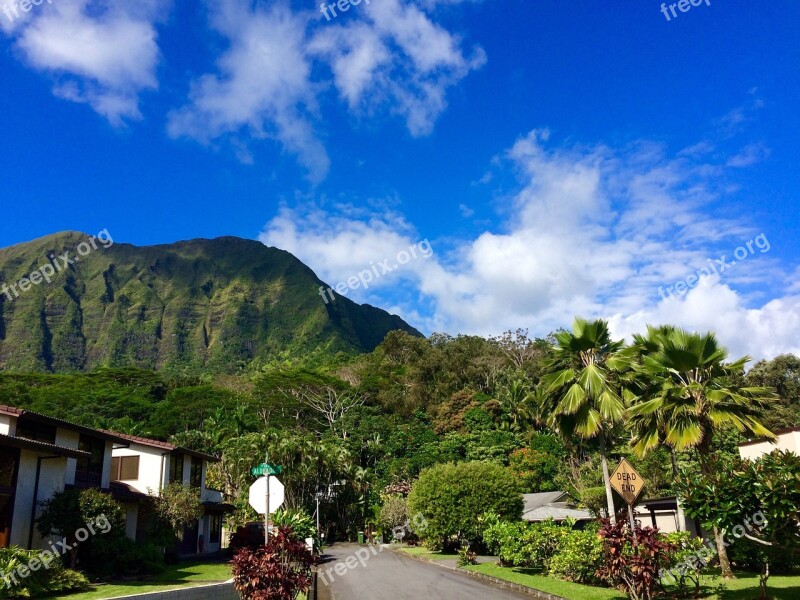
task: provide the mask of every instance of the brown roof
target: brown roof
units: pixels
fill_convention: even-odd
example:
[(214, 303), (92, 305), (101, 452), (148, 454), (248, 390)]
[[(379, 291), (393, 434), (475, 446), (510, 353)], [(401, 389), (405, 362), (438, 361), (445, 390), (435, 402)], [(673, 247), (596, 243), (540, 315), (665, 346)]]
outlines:
[(157, 440), (134, 435), (124, 434), (109, 431), (108, 433), (118, 436), (130, 442), (161, 449), (177, 454), (186, 454), (214, 462), (218, 462), (219, 458), (210, 454), (205, 453), (182, 447), (161, 440)]
[(128, 441), (121, 437), (120, 435), (105, 431), (91, 428), (64, 420), (25, 409), (0, 404), (0, 414), (11, 416), (28, 418), (40, 422), (63, 427), (100, 438), (110, 440), (128, 446)]
[[(800, 432), (800, 426), (795, 426), (793, 427), (776, 430), (773, 433), (777, 436), (795, 432)], [(752, 440), (738, 444), (739, 447), (741, 447), (758, 444), (773, 440), (765, 439), (755, 439), (757, 440)]]
[(71, 458), (82, 458), (91, 457), (90, 453), (83, 451), (64, 447), (53, 444), (21, 438), (13, 437), (2, 434), (0, 434), (0, 446), (17, 448), (58, 455)]

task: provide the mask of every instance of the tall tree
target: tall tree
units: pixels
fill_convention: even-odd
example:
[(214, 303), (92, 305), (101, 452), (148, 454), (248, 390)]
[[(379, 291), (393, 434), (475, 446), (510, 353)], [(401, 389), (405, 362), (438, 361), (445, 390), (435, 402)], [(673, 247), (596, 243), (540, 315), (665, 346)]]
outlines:
[(607, 459), (607, 446), (612, 427), (623, 418), (625, 405), (622, 395), (621, 374), (628, 369), (629, 360), (620, 352), (624, 343), (612, 340), (607, 322), (602, 320), (589, 321), (576, 317), (572, 332), (562, 331), (555, 334), (554, 358), (547, 375), (543, 377), (539, 387), (540, 413), (546, 418), (548, 425), (566, 438), (598, 439), (609, 517), (615, 521), (615, 512)]
[[(702, 475), (711, 482), (715, 476), (711, 458), (715, 430), (727, 426), (754, 436), (773, 438), (773, 434), (761, 424), (757, 417), (764, 406), (776, 396), (768, 387), (743, 387), (738, 382), (749, 356), (727, 364), (727, 351), (720, 347), (713, 333), (697, 334), (673, 327), (651, 328), (646, 337), (636, 336), (635, 344), (645, 348), (636, 370), (641, 378), (649, 383), (642, 387), (647, 391), (628, 410), (633, 437), (632, 446), (640, 456), (657, 447), (663, 442), (678, 451), (692, 448), (696, 450)], [(713, 527), (723, 578), (733, 578), (722, 533), (718, 527)]]

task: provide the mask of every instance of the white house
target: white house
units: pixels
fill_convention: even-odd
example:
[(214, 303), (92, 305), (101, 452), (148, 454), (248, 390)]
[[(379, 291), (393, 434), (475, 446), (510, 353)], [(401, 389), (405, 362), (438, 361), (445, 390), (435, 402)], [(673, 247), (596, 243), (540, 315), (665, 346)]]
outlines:
[[(118, 488), (119, 499), (127, 513), (127, 535), (133, 539), (141, 539), (147, 523), (147, 516), (140, 498), (146, 495), (158, 495), (165, 486), (173, 481), (199, 488), (205, 514), (195, 526), (185, 528), (182, 545), (179, 550), (181, 554), (193, 554), (215, 552), (222, 548), (222, 516), (233, 507), (223, 502), (222, 492), (208, 487), (206, 483), (207, 467), (209, 463), (219, 461), (216, 457), (161, 441), (131, 435), (116, 434), (128, 442), (128, 447), (118, 447), (113, 450), (112, 467), (112, 478)], [(127, 492), (128, 500), (123, 500), (121, 496)]]
[(111, 492), (111, 471), (113, 448), (128, 445), (128, 441), (115, 434), (96, 430), (23, 409), (0, 404), (0, 547), (15, 545), (29, 549), (42, 547), (42, 540), (35, 526), (35, 520), (39, 517), (42, 502), (68, 487), (92, 487)]
[(774, 441), (752, 441), (739, 444), (739, 452), (742, 459), (749, 460), (755, 460), (776, 450), (781, 450), (791, 452), (800, 456), (800, 426), (796, 427), (779, 430), (774, 432), (778, 438)]

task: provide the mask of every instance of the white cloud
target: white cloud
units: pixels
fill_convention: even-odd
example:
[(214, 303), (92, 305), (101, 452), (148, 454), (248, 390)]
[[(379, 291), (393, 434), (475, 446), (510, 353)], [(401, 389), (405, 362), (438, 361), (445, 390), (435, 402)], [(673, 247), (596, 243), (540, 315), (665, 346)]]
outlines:
[(486, 55), (478, 46), (467, 57), (458, 38), (433, 22), (432, 17), (415, 4), (393, 0), (382, 0), (362, 7), (357, 16), (347, 15), (348, 19), (330, 23), (316, 31), (309, 50), (330, 66), (337, 89), (352, 111), (366, 110), (371, 113), (386, 107), (405, 118), (410, 133), (415, 136), (425, 135), (431, 132), (437, 119), (447, 106), (446, 95), (448, 89), (486, 62)]
[[(751, 222), (731, 216), (730, 199), (721, 195), (729, 180), (724, 158), (721, 165), (666, 154), (662, 146), (641, 142), (616, 150), (604, 146), (554, 145), (545, 131), (535, 131), (517, 141), (503, 159), (520, 176), (520, 189), (509, 201), (512, 207), (504, 226), (458, 242), (433, 241), (436, 254), (430, 260), (411, 264), (404, 276), (364, 292), (356, 290), (352, 298), (394, 308), (422, 330), (490, 334), (524, 325), (540, 335), (570, 324), (574, 315), (609, 318), (619, 336), (643, 329), (646, 323), (669, 322), (699, 330), (715, 330), (733, 353), (762, 357), (797, 350), (800, 337), (800, 296), (784, 282), (793, 281), (774, 255), (776, 242), (764, 231), (773, 248), (767, 254), (755, 245), (746, 258), (716, 277), (708, 277), (683, 297), (660, 298), (658, 288), (673, 285), (724, 254), (730, 263), (734, 250), (763, 233)], [(292, 251), (330, 283), (339, 281), (387, 255), (388, 249), (401, 248), (423, 236), (396, 213), (366, 215), (342, 207), (284, 209), (266, 227), (261, 240)]]
[(306, 56), (304, 47), (307, 23), (305, 16), (295, 14), (286, 6), (276, 5), (269, 9), (236, 0), (224, 0), (211, 7), (211, 26), (229, 42), (229, 47), (217, 60), (218, 74), (206, 74), (193, 83), (190, 95), (190, 104), (170, 115), (168, 129), (171, 136), (188, 136), (205, 143), (230, 134), (240, 143), (236, 136), (277, 139), (287, 150), (297, 155), (313, 180), (323, 179), (329, 169), (329, 158), (311, 123), (311, 114), (316, 110), (314, 87), (310, 80), (312, 66)]
[(96, 2), (89, 0), (58, 0), (44, 3), (12, 20), (0, 19), (4, 33), (15, 41), (15, 46), (25, 62), (34, 68), (51, 74), (54, 78), (54, 94), (65, 99), (88, 104), (115, 125), (121, 124), (125, 119), (140, 119), (139, 98), (143, 91), (157, 89), (156, 68), (160, 57), (155, 24), (159, 16), (159, 6), (165, 5), (154, 0), (133, 3), (123, 0)]
[(467, 58), (460, 48), (460, 40), (433, 22), (432, 17), (416, 5), (390, 0), (361, 5), (329, 22), (316, 13), (294, 12), (283, 2), (269, 8), (241, 0), (223, 0), (211, 4), (211, 27), (225, 38), (229, 46), (218, 60), (215, 72), (204, 75), (193, 82), (188, 105), (170, 114), (168, 129), (171, 136), (186, 136), (207, 143), (228, 137), (241, 147), (254, 139), (272, 138), (298, 157), (314, 182), (324, 178), (331, 163), (321, 139), (322, 114), (319, 106), (331, 83), (353, 115), (374, 117), (384, 113), (402, 116), (413, 136), (429, 134), (446, 106), (447, 90), (485, 62), (485, 55), (479, 47)]

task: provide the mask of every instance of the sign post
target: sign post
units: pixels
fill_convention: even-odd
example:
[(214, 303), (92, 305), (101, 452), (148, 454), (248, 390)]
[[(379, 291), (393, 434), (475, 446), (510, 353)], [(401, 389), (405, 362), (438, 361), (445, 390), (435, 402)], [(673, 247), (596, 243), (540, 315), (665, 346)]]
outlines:
[(632, 534), (635, 529), (634, 517), (632, 508), (640, 494), (646, 482), (631, 464), (624, 457), (611, 476), (611, 485), (614, 489), (626, 501), (631, 530)]
[[(263, 506), (263, 510), (265, 522), (265, 545), (269, 544), (269, 515), (283, 503), (284, 492), (283, 487), (277, 479), (272, 476), (282, 473), (282, 467), (278, 465), (269, 464), (269, 458), (267, 453), (265, 462), (251, 469), (251, 474), (261, 478), (254, 483), (250, 489), (250, 503), (257, 512), (262, 513), (261, 507)], [(280, 484), (279, 501), (276, 497), (271, 504), (271, 486), (273, 478), (275, 483)], [(258, 497), (261, 484), (265, 479), (264, 490), (263, 505)]]

